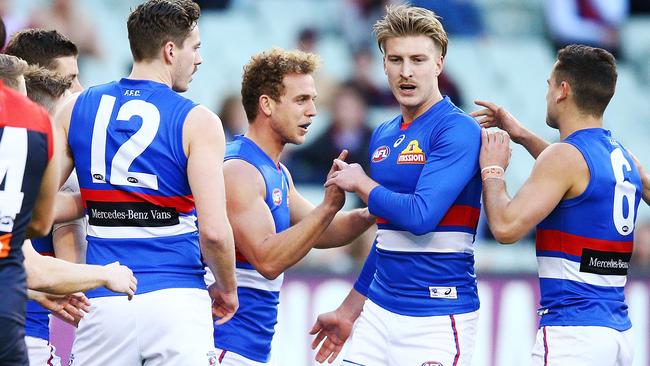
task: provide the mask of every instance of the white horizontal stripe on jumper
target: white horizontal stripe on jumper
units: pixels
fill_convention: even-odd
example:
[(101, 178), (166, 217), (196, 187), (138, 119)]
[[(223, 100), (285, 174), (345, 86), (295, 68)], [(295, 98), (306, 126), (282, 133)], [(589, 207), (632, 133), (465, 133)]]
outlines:
[(158, 227), (145, 227), (119, 226), (115, 227), (103, 226), (87, 225), (87, 234), (94, 237), (111, 239), (146, 238), (153, 238), (180, 235), (193, 232), (197, 230), (195, 222), (197, 217), (191, 214), (187, 216), (179, 216), (179, 223), (175, 225)]
[(592, 285), (612, 287), (622, 287), (626, 285), (627, 276), (621, 275), (602, 275), (590, 273), (580, 272), (580, 263), (568, 260), (563, 258), (538, 256), (538, 270), (540, 278), (544, 278), (568, 280), (579, 282)]
[[(244, 287), (268, 291), (279, 291), (283, 283), (284, 273), (283, 273), (274, 280), (269, 280), (263, 277), (260, 273), (255, 270), (248, 269), (236, 268), (236, 278), (238, 287)], [(215, 282), (214, 276), (210, 269), (206, 265), (205, 269), (206, 273), (204, 277), (207, 286), (209, 286)]]
[(237, 286), (242, 287), (250, 288), (267, 291), (280, 291), (283, 281), (284, 277), (284, 273), (280, 274), (277, 278), (273, 280), (269, 280), (262, 276), (260, 273), (253, 269), (236, 268), (236, 272)]
[(376, 236), (377, 244), (378, 248), (391, 251), (412, 252), (429, 252), (452, 253), (458, 252), (473, 254), (474, 250), (473, 242), (475, 238), (473, 234), (461, 232), (433, 232), (418, 236), (406, 231), (379, 229)]

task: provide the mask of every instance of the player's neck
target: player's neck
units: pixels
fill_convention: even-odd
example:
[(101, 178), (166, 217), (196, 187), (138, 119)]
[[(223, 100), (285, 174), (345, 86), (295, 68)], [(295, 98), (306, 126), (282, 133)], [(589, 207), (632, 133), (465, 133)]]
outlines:
[(148, 80), (158, 82), (167, 85), (171, 87), (172, 83), (171, 76), (168, 70), (162, 65), (156, 61), (141, 61), (133, 64), (132, 70), (128, 78), (136, 80)]
[(258, 147), (264, 151), (275, 163), (277, 165), (279, 162), (281, 153), (282, 153), (285, 144), (276, 138), (275, 139), (276, 134), (271, 131), (264, 131), (256, 127), (255, 122), (250, 125), (247, 131), (244, 136), (255, 142)]
[(591, 128), (603, 128), (603, 118), (585, 114), (580, 113), (576, 113), (578, 112), (569, 114), (559, 122), (560, 137), (562, 141), (563, 140), (575, 132), (579, 130)]
[(401, 122), (406, 125), (411, 123), (421, 115), (430, 109), (433, 105), (437, 103), (443, 99), (442, 94), (436, 89), (435, 93), (427, 100), (423, 103), (419, 105), (415, 106), (408, 106), (400, 105), (400, 109), (402, 114), (403, 121)]

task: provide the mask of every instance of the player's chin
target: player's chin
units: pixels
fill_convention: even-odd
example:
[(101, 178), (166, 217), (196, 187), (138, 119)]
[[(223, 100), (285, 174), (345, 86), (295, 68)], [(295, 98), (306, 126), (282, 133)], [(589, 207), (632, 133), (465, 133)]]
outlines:
[(305, 139), (305, 135), (297, 135), (299, 136), (295, 136), (292, 140), (291, 143), (296, 145), (300, 145), (304, 144), (306, 137)]
[(191, 79), (186, 82), (183, 82), (175, 84), (172, 86), (172, 90), (173, 90), (180, 93), (185, 92), (189, 89), (189, 85), (191, 81)]

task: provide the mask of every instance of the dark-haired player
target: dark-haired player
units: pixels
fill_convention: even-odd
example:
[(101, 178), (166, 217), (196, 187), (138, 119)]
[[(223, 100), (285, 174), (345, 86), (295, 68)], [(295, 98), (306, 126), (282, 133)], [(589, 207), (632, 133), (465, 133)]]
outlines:
[[(63, 129), (67, 146), (64, 156), (64, 174), (71, 170), (73, 156), (88, 220), (87, 263), (106, 264), (117, 260), (131, 268), (138, 280), (138, 292), (132, 301), (100, 289), (87, 293), (93, 305), (91, 316), (80, 321), (73, 348), (72, 365), (206, 365), (215, 360), (212, 314), (224, 322), (230, 319), (238, 307), (234, 269), (234, 248), (230, 226), (226, 215), (222, 165), (225, 141), (220, 121), (212, 112), (177, 94), (187, 90), (193, 74), (202, 60), (199, 54), (200, 40), (197, 23), (200, 13), (198, 5), (188, 0), (148, 0), (131, 11), (127, 23), (128, 33), (134, 64), (129, 78), (90, 88), (67, 102), (58, 115), (57, 122)], [(201, 256), (215, 275), (217, 281), (206, 291)], [(198, 215), (200, 232), (195, 224)]]
[(537, 240), (536, 244), (541, 296), (539, 313), (541, 319), (533, 354), (533, 365), (557, 366), (592, 365), (627, 366), (632, 364), (633, 354), (630, 330), (632, 326), (625, 301), (624, 290), (632, 250), (636, 213), (643, 192), (640, 175), (628, 150), (603, 127), (603, 114), (615, 91), (617, 76), (615, 58), (603, 49), (571, 44), (560, 51), (548, 81), (546, 122), (550, 127), (559, 129), (561, 142), (550, 145), (531, 133), (504, 109), (489, 102), (476, 102), (487, 108), (472, 114), (485, 117), (479, 122), (486, 127), (497, 126), (507, 131), (514, 141), (524, 146), (537, 159), (531, 175), (513, 198), (509, 199), (502, 176), (510, 157), (508, 134), (489, 134), (484, 129), (480, 160), (483, 174), (483, 199), (490, 227), (496, 239), (502, 243), (514, 243), (537, 224)]

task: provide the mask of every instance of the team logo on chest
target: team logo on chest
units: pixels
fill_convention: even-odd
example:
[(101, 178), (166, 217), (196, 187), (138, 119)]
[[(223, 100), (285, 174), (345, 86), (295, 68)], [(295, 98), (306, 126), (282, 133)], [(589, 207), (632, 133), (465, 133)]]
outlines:
[(282, 202), (283, 197), (282, 192), (279, 188), (275, 188), (272, 193), (272, 197), (273, 201), (276, 206), (280, 205)]
[(406, 148), (400, 153), (397, 160), (397, 164), (425, 164), (426, 160), (424, 152), (420, 149), (418, 140), (411, 140), (408, 144)]
[(390, 152), (390, 150), (388, 146), (381, 146), (374, 151), (372, 158), (372, 162), (375, 163), (380, 162), (384, 160), (389, 156)]

